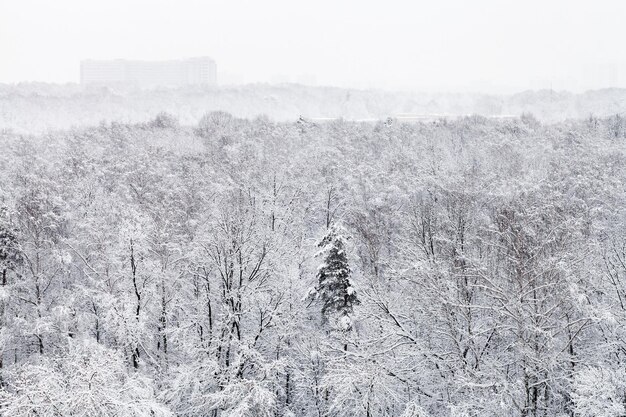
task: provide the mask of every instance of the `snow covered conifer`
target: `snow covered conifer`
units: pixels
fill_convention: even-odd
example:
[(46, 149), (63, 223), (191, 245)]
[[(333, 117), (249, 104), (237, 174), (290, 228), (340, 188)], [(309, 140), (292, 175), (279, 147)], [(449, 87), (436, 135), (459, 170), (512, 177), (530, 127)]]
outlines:
[(8, 216), (6, 208), (0, 206), (0, 278), (2, 286), (6, 284), (7, 276), (7, 271), (13, 268), (20, 263), (22, 259), (16, 235), (8, 220)]
[(346, 242), (345, 229), (338, 225), (332, 225), (318, 245), (321, 249), (317, 256), (323, 256), (325, 261), (318, 267), (317, 276), (318, 284), (314, 291), (315, 297), (322, 301), (322, 315), (325, 320), (333, 316), (338, 317), (340, 325), (345, 330), (352, 329), (351, 315), (353, 311), (353, 306), (359, 304), (356, 292), (350, 281), (351, 271), (348, 262), (346, 251)]

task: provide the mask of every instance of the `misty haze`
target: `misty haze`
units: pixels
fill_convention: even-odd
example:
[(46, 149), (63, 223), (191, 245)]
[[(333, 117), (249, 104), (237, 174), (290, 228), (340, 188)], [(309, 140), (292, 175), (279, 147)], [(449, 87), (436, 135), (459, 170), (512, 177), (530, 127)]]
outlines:
[(626, 53), (626, 3), (618, 1), (386, 1), (116, 0), (0, 1), (0, 417), (626, 417)]

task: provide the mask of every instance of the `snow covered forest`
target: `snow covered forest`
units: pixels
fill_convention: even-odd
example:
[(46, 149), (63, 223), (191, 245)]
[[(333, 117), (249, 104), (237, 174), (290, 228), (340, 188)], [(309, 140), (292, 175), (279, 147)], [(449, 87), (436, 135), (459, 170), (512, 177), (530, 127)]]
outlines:
[(241, 119), (224, 112), (211, 112), (192, 125), (164, 112), (142, 123), (103, 123), (38, 134), (0, 132), (0, 416), (258, 417), (462, 417), (622, 416), (626, 414), (626, 123), (622, 116), (580, 118), (548, 124), (527, 113), (514, 120), (492, 120), (479, 116), (425, 123), (331, 121), (327, 123), (273, 121), (265, 117)]
[(0, 130), (10, 130), (17, 133), (44, 133), (51, 130), (66, 129), (79, 126), (93, 126), (101, 122), (138, 123), (148, 122), (159, 112), (164, 111), (173, 115), (184, 125), (196, 124), (207, 111), (226, 111), (236, 117), (249, 118), (266, 115), (273, 120), (284, 122), (296, 120), (300, 115), (310, 118), (343, 118), (348, 120), (383, 119), (401, 114), (446, 115), (450, 118), (475, 114), (489, 116), (518, 115), (531, 112), (541, 122), (555, 123), (569, 118), (576, 119), (586, 118), (591, 114), (603, 118), (626, 113), (626, 88), (608, 88), (577, 93), (549, 90), (528, 91), (507, 95), (480, 93), (420, 93), (408, 91), (363, 90), (321, 86), (309, 86), (294, 84), (257, 84), (222, 86), (199, 86), (146, 90), (125, 86), (106, 87), (94, 85), (30, 83), (0, 84)]

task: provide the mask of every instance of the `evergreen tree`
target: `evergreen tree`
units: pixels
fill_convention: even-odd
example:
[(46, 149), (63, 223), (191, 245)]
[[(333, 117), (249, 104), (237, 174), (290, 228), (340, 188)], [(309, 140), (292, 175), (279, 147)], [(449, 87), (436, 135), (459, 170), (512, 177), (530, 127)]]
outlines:
[(324, 261), (318, 268), (317, 275), (318, 285), (312, 294), (322, 302), (322, 314), (324, 321), (337, 314), (341, 327), (346, 330), (352, 329), (351, 316), (354, 305), (360, 304), (355, 290), (350, 281), (351, 271), (347, 260), (345, 230), (340, 226), (333, 224), (318, 245), (321, 249), (317, 256), (324, 256)]
[(22, 260), (16, 235), (9, 222), (6, 207), (0, 207), (0, 285), (6, 285), (7, 281), (7, 271), (12, 269), (18, 265)]

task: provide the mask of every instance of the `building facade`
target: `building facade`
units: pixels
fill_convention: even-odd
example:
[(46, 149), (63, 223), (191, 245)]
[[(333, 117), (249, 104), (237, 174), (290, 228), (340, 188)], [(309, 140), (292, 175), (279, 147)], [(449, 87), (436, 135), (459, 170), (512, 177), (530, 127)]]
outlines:
[(216, 85), (217, 79), (215, 61), (207, 57), (199, 57), (180, 60), (156, 61), (142, 61), (118, 59), (114, 60), (86, 60), (81, 62), (80, 72), (82, 85), (131, 85), (143, 88), (166, 87), (176, 87), (194, 85)]

